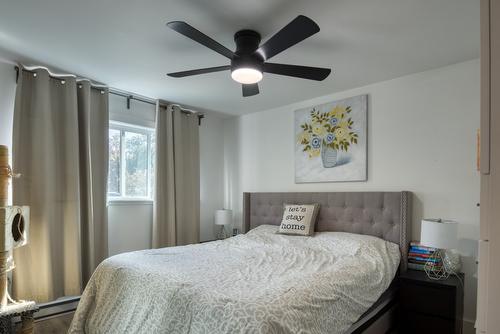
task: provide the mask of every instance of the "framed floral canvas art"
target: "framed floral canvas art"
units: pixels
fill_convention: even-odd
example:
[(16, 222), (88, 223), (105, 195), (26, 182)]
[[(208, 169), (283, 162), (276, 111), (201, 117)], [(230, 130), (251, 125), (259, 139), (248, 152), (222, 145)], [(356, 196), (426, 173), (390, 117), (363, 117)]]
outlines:
[(367, 177), (367, 94), (353, 97), (295, 111), (295, 183), (324, 182), (366, 181)]

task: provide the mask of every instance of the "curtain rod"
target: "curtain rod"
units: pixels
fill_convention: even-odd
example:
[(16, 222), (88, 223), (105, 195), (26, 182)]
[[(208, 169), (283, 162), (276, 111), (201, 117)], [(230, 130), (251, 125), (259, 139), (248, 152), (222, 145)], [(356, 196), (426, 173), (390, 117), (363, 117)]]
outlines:
[[(123, 97), (127, 99), (127, 109), (130, 109), (130, 100), (134, 100), (156, 106), (156, 101), (153, 99), (138, 96), (112, 88), (108, 87), (109, 91), (109, 93), (114, 95)], [(193, 110), (185, 109), (176, 103), (175, 105), (179, 107), (184, 114), (190, 114), (195, 113)], [(88, 80), (91, 84), (91, 88), (98, 89), (106, 87), (105, 85), (98, 85), (94, 84), (91, 80), (85, 79), (83, 80)], [(201, 120), (206, 116), (203, 114), (198, 112), (197, 116), (199, 125), (201, 125)], [(16, 65), (14, 67), (16, 71), (16, 83), (18, 82), (20, 67)], [(21, 70), (31, 73), (36, 73), (35, 70), (32, 70), (24, 68)], [(53, 75), (49, 73), (49, 77), (55, 79), (63, 79), (63, 78)], [(66, 76), (74, 76), (76, 79), (76, 76), (70, 74)]]
[[(142, 102), (147, 104), (154, 105), (156, 106), (156, 102), (152, 99), (144, 98), (146, 97), (135, 96), (131, 94), (111, 88), (109, 90), (109, 94), (113, 94), (114, 95), (123, 97), (127, 99), (127, 109), (130, 109), (130, 100), (134, 100)], [(180, 105), (176, 104), (172, 104), (179, 107), (181, 112), (185, 114), (197, 114), (198, 120), (199, 125), (201, 125), (201, 121), (205, 116), (204, 114), (200, 113), (196, 113), (195, 111), (188, 109), (182, 108)]]
[[(87, 81), (91, 83), (91, 88), (98, 89), (108, 88), (108, 86), (104, 85), (97, 84), (93, 82), (89, 79), (83, 78), (79, 78), (75, 75), (71, 74), (62, 74), (58, 76), (59, 75), (51, 74), (50, 72), (47, 68), (43, 67), (36, 67), (38, 68), (45, 69), (49, 73), (49, 77), (55, 79), (62, 80), (66, 77), (73, 77), (77, 80)], [(18, 81), (19, 77), (20, 67), (16, 65), (14, 67), (16, 71), (16, 84)], [(36, 74), (36, 70), (35, 69), (31, 69), (23, 68), (22, 70), (29, 73), (33, 73)]]

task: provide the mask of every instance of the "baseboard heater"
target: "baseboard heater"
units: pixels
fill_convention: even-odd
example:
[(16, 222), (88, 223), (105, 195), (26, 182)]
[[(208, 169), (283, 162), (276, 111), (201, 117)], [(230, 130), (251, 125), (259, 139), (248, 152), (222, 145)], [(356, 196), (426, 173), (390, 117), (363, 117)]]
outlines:
[(80, 300), (80, 296), (73, 296), (71, 297), (64, 297), (50, 302), (38, 304), (39, 310), (35, 315), (35, 320), (48, 318), (59, 315), (65, 313), (75, 311)]

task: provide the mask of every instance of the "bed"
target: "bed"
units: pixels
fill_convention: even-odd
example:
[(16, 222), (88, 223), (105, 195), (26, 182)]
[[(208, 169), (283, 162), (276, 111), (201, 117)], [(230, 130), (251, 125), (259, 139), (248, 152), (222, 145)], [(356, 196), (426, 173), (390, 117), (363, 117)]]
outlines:
[[(409, 224), (409, 192), (364, 192), (360, 193), (244, 193), (243, 225), (246, 233), (226, 240), (201, 244), (125, 253), (109, 258), (99, 265), (84, 292), (68, 333), (336, 333), (385, 333), (393, 324), (396, 287), (392, 282), (398, 270), (405, 270), (408, 241), (406, 237)], [(314, 237), (286, 236), (275, 233), (280, 222), (284, 203), (319, 203), (321, 207)]]
[[(243, 227), (246, 232), (263, 224), (280, 225), (281, 209), (284, 203), (297, 204), (319, 203), (321, 208), (316, 227), (316, 232), (335, 231), (374, 236), (399, 245), (400, 255), (399, 273), (407, 270), (407, 258), (411, 225), (411, 192), (402, 191), (400, 192), (295, 192), (265, 193), (244, 193), (243, 204)], [(371, 307), (360, 316), (356, 322), (349, 327), (345, 334), (372, 333), (386, 333), (393, 329), (396, 323), (398, 279), (397, 274), (388, 289), (373, 303)]]

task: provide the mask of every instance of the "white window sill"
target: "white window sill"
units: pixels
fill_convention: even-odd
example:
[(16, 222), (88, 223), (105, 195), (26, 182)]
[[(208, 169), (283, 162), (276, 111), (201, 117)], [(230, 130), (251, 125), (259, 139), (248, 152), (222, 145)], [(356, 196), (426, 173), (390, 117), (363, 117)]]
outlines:
[(109, 197), (107, 202), (108, 206), (132, 205), (153, 205), (153, 201), (152, 199), (142, 198), (122, 198), (110, 199)]

